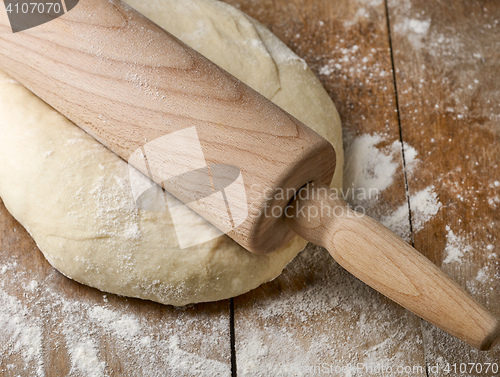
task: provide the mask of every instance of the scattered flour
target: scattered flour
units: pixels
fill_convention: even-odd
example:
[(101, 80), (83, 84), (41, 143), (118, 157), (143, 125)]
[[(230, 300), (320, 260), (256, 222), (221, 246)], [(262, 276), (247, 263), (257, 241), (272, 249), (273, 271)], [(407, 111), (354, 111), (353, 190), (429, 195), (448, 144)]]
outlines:
[(136, 337), (140, 335), (140, 326), (138, 321), (132, 315), (121, 315), (117, 312), (100, 306), (94, 306), (89, 312), (89, 317), (101, 324), (120, 338), (125, 339), (132, 337)]
[(87, 337), (83, 339), (79, 338), (72, 332), (70, 328), (65, 328), (66, 332), (69, 334), (66, 338), (68, 345), (68, 351), (70, 355), (72, 366), (72, 370), (78, 371), (82, 376), (95, 377), (106, 376), (110, 374), (105, 373), (105, 362), (99, 361), (98, 352), (96, 345), (92, 340), (93, 339)]
[(349, 28), (354, 26), (358, 24), (361, 20), (366, 19), (368, 19), (370, 15), (367, 9), (362, 7), (359, 7), (356, 12), (352, 18), (344, 21), (343, 23), (344, 27)]
[(412, 45), (417, 50), (423, 47), (423, 41), (426, 37), (431, 25), (430, 19), (425, 20), (413, 19), (402, 17), (400, 22), (396, 23), (394, 27), (394, 32), (403, 35), (401, 36), (406, 36), (408, 40)]
[(478, 272), (476, 276), (476, 280), (477, 280), (481, 283), (485, 283), (488, 278), (487, 274), (488, 270), (488, 267), (486, 266), (482, 268), (481, 268)]
[(376, 147), (385, 139), (382, 135), (376, 134), (364, 134), (354, 139), (350, 145), (346, 148), (345, 157), (344, 188), (369, 189), (374, 188), (380, 191), (384, 190), (392, 184), (394, 176), (399, 165), (393, 156), (393, 148), (380, 149)]
[[(377, 133), (373, 134), (364, 134), (354, 139), (346, 149), (345, 153), (346, 159), (346, 163), (344, 177), (344, 188), (368, 189), (375, 189), (381, 192), (388, 188), (393, 182), (397, 170), (402, 164), (402, 157), (401, 153), (402, 149), (400, 141), (396, 140), (391, 144), (383, 148), (379, 145), (386, 141), (386, 136)], [(408, 172), (413, 172), (419, 162), (417, 158), (418, 153), (415, 149), (405, 142), (403, 145), (405, 156), (405, 167)]]
[(15, 297), (0, 289), (0, 374), (3, 375), (2, 364), (8, 367), (6, 355), (20, 355), (23, 362), (21, 365), (17, 364), (16, 367), (22, 366), (27, 376), (30, 372), (38, 377), (45, 377), (42, 353), (42, 327), (38, 319), (33, 317), (29, 309), (19, 300)]
[[(415, 148), (414, 148), (407, 143), (403, 141), (403, 146), (405, 158), (405, 167), (408, 175), (412, 174), (420, 161), (417, 158), (418, 153)], [(399, 142), (395, 141), (394, 143), (397, 144), (395, 147), (399, 147)]]
[(446, 257), (443, 261), (443, 264), (448, 264), (454, 262), (462, 262), (462, 258), (465, 254), (469, 253), (472, 249), (471, 247), (463, 237), (454, 234), (454, 233), (448, 225), (446, 227), (447, 234), (446, 237), (446, 244), (445, 249)]
[[(324, 251), (311, 246), (294, 260), (282, 276), (270, 285), (276, 288), (267, 298), (240, 309), (244, 314), (236, 313), (237, 328), (236, 341), (238, 376), (316, 376), (314, 368), (325, 360), (328, 366), (361, 363), (371, 364), (385, 362), (392, 366), (413, 365), (420, 355), (421, 334), (412, 330), (414, 317), (389, 304), (376, 293), (339, 267)], [(53, 325), (62, 335), (61, 352), (67, 351), (71, 361), (71, 375), (96, 376), (109, 375), (104, 357), (99, 351), (101, 335), (106, 333), (118, 356), (127, 355), (122, 361), (125, 370), (140, 376), (156, 376), (167, 370), (177, 376), (230, 376), (230, 364), (204, 358), (207, 348), (226, 347), (229, 325), (226, 316), (204, 316), (202, 310), (191, 316), (187, 314), (153, 323), (148, 322), (148, 313), (134, 314), (118, 305), (73, 300), (55, 286), (34, 280), (17, 267), (17, 262), (7, 261), (0, 270), (0, 374), (10, 375), (3, 368), (14, 369), (19, 374), (45, 377), (44, 360), (45, 339), (43, 329)], [(397, 141), (383, 148), (378, 147), (385, 140), (382, 134), (366, 134), (354, 140), (346, 152), (346, 187), (374, 188), (381, 192), (389, 188), (400, 165), (401, 144)], [(361, 73), (368, 68), (374, 76), (383, 77), (389, 74), (372, 61), (375, 55), (360, 57), (357, 45), (340, 50), (340, 56), (330, 60), (318, 70), (321, 75)], [(440, 210), (441, 205), (432, 185), (409, 197), (414, 231), (418, 231)], [(402, 18), (395, 26), (395, 32), (405, 35), (414, 47), (421, 48), (431, 29), (431, 21), (427, 19)], [(451, 349), (446, 354), (463, 350), (463, 360), (479, 360), (481, 355), (462, 346), (442, 332), (424, 323), (425, 337)], [(459, 262), (471, 249), (464, 238), (456, 235), (448, 225), (445, 264)], [(393, 212), (381, 216), (382, 222), (401, 235), (408, 237), (408, 203), (404, 203)], [(461, 45), (449, 36), (442, 36), (434, 42), (442, 48), (440, 57), (460, 50)], [(417, 150), (404, 143), (406, 170), (410, 173), (419, 165)], [(7, 282), (15, 276), (23, 292), (24, 300), (16, 299)], [(350, 28), (369, 15), (370, 9), (363, 7), (357, 10), (353, 22), (345, 22)], [(485, 266), (477, 272), (476, 280), (482, 284), (488, 281), (492, 268)], [(357, 0), (366, 7), (382, 6), (383, 0)], [(24, 364), (3, 364), (5, 360), (14, 359), (19, 354)], [(189, 344), (196, 344), (201, 339), (206, 347), (193, 352)], [(317, 318), (323, 318), (325, 328), (311, 329)], [(49, 310), (48, 317), (33, 311), (35, 306)], [(354, 370), (347, 369), (338, 376), (358, 376)], [(124, 236), (134, 239), (137, 235), (135, 229), (129, 229)], [(175, 314), (178, 309), (163, 307), (162, 312)], [(293, 288), (283, 292), (279, 288), (281, 283)], [(471, 57), (481, 61), (483, 55), (475, 52)], [(446, 362), (445, 358), (431, 355), (430, 359)], [(336, 347), (335, 339), (343, 339), (342, 347)], [(485, 248), (491, 253), (494, 249), (492, 244)], [(493, 186), (500, 187), (499, 180)]]
[[(422, 340), (419, 328), (411, 314), (394, 305), (343, 269), (321, 248), (311, 245), (292, 261), (280, 278), (268, 285), (269, 294), (256, 300), (245, 300), (244, 307), (236, 306), (236, 359), (238, 363), (238, 377), (275, 377), (304, 376), (313, 377), (322, 375), (343, 376), (374, 376), (379, 374), (363, 373), (356, 369), (356, 365), (374, 366), (381, 363), (392, 366), (413, 364), (417, 358)], [(413, 377), (425, 377), (425, 370), (420, 373), (414, 373)], [(280, 289), (281, 286), (294, 289)], [(331, 373), (321, 372), (331, 369)]]
[(418, 34), (425, 34), (429, 30), (430, 24), (430, 20), (425, 20), (423, 21), (414, 19), (410, 19), (409, 21), (408, 19), (408, 24), (407, 29)]
[[(202, 308), (192, 315), (181, 309), (159, 305), (138, 315), (123, 302), (118, 304), (100, 303), (84, 297), (75, 300), (58, 283), (58, 273), (52, 271), (45, 280), (33, 280), (33, 273), (26, 271), (14, 260), (15, 253), (5, 255), (9, 260), (0, 267), (4, 273), (0, 282), (0, 375), (25, 375), (43, 377), (47, 376), (46, 363), (48, 353), (57, 348), (58, 357), (69, 359), (70, 365), (69, 376), (82, 377), (101, 377), (113, 375), (118, 372), (111, 369), (107, 361), (118, 362), (127, 373), (145, 377), (162, 375), (161, 371), (171, 371), (173, 375), (185, 377), (196, 376), (229, 376), (231, 372), (229, 357), (225, 363), (205, 357), (215, 347), (225, 349), (224, 354), (229, 355), (229, 320), (227, 312), (213, 313), (207, 318)], [(5, 283), (13, 279), (17, 281), (15, 285)], [(149, 316), (154, 316), (155, 320), (150, 321)], [(196, 344), (201, 340), (201, 345)]]
[(325, 65), (321, 67), (320, 66), (319, 73), (320, 75), (324, 75), (328, 76), (332, 74), (335, 71), (333, 67), (329, 65)]
[[(429, 220), (436, 215), (442, 206), (438, 200), (437, 195), (434, 191), (434, 186), (430, 186), (425, 189), (416, 193), (410, 197), (409, 201), (412, 217), (412, 228), (414, 232), (420, 231)], [(409, 218), (408, 208), (408, 204), (404, 203), (392, 213), (381, 218), (381, 223), (393, 231), (405, 240), (409, 241), (409, 235), (410, 231), (408, 222)]]
[[(396, 140), (382, 148), (382, 143), (387, 144), (385, 135), (378, 134), (364, 134), (354, 139), (346, 149), (346, 165), (344, 177), (344, 186), (346, 190), (354, 188), (358, 191), (358, 197), (354, 200), (356, 205), (361, 206), (374, 213), (376, 218), (404, 239), (410, 242), (410, 231), (408, 203), (406, 202), (389, 214), (377, 212), (374, 208), (380, 205), (378, 194), (389, 188), (394, 181), (396, 174), (402, 165), (402, 149), (400, 141)], [(412, 216), (412, 227), (415, 232), (420, 231), (429, 220), (436, 215), (441, 207), (433, 185), (414, 194), (409, 199)], [(417, 150), (407, 143), (403, 143), (406, 173), (411, 175), (420, 164)], [(368, 193), (363, 200), (359, 200), (361, 192)]]
[(434, 186), (430, 186), (425, 189), (415, 194), (410, 197), (410, 206), (412, 213), (412, 225), (415, 232), (417, 232), (423, 228), (424, 224), (430, 220), (433, 216), (437, 214), (442, 205), (438, 200), (437, 195), (434, 191)]

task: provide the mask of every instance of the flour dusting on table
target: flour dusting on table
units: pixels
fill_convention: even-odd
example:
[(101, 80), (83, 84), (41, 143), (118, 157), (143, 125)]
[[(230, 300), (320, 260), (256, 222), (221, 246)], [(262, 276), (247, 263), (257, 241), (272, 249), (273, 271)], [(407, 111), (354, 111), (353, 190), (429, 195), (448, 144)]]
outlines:
[(393, 181), (393, 177), (395, 174), (398, 166), (398, 162), (393, 156), (394, 148), (390, 148), (383, 150), (376, 147), (383, 140), (383, 136), (379, 134), (366, 134), (355, 138), (345, 151), (346, 159), (346, 163), (344, 177), (344, 187), (353, 187), (359, 189), (368, 189), (373, 188), (377, 190), (382, 191), (389, 187)]
[[(411, 209), (412, 219), (412, 230), (415, 232), (422, 230), (425, 224), (436, 215), (442, 206), (438, 199), (433, 187), (432, 185), (410, 196), (409, 201), (409, 205)], [(410, 230), (408, 220), (408, 203), (404, 203), (393, 212), (388, 215), (384, 216), (380, 219), (381, 223), (392, 230), (401, 237), (406, 240), (409, 241)]]
[(446, 264), (456, 262), (462, 262), (462, 257), (467, 253), (471, 251), (471, 247), (465, 243), (465, 240), (461, 237), (455, 234), (450, 227), (451, 226), (446, 226), (447, 233), (446, 238), (446, 245), (445, 250), (446, 256), (442, 263)]
[[(105, 294), (103, 302), (99, 303), (84, 297), (75, 300), (55, 284), (59, 274), (54, 271), (46, 278), (34, 277), (32, 271), (23, 271), (13, 255), (0, 263), (1, 278), (0, 286), (0, 374), (7, 375), (11, 371), (25, 375), (40, 377), (49, 376), (46, 366), (49, 355), (55, 352), (61, 360), (66, 358), (70, 361), (68, 376), (98, 377), (115, 375), (115, 371), (110, 368), (109, 361), (118, 362), (124, 370), (138, 376), (162, 376), (164, 371), (171, 371), (177, 376), (230, 376), (230, 363), (207, 358), (208, 350), (215, 347), (229, 350), (229, 323), (227, 312), (213, 315), (208, 320), (203, 314), (191, 315), (184, 310), (163, 306), (166, 315), (164, 321), (150, 321), (147, 312), (139, 314), (133, 312), (129, 306), (108, 304)], [(16, 286), (10, 283), (16, 280)], [(201, 339), (201, 346), (196, 345)]]
[(420, 231), (439, 211), (442, 206), (436, 193), (433, 185), (411, 195), (408, 201), (404, 201), (400, 206), (390, 213), (384, 213), (380, 211), (380, 194), (385, 190), (389, 189), (394, 182), (398, 171), (403, 164), (402, 149), (405, 154), (405, 167), (407, 174), (413, 173), (421, 163), (418, 157), (418, 151), (406, 142), (402, 148), (400, 140), (396, 140), (391, 143), (387, 143), (386, 136), (381, 134), (363, 134), (353, 139), (346, 149), (346, 165), (344, 177), (344, 184), (345, 190), (354, 189), (358, 194), (355, 198), (348, 197), (352, 203), (364, 209), (405, 240), (409, 241), (410, 230), (409, 217), (409, 208), (411, 209), (412, 219), (412, 228), (414, 232)]
[[(109, 303), (73, 299), (54, 287), (51, 281), (58, 275), (54, 272), (45, 280), (38, 280), (30, 273), (21, 269), (13, 257), (0, 265), (1, 323), (6, 327), (0, 337), (6, 348), (5, 354), (13, 367), (17, 351), (24, 359), (25, 371), (36, 376), (45, 376), (45, 362), (49, 348), (56, 348), (70, 359), (69, 376), (112, 376), (110, 362), (115, 354), (121, 365), (146, 377), (159, 375), (158, 371), (169, 370), (177, 376), (226, 376), (230, 374), (230, 363), (206, 358), (207, 349), (218, 345), (229, 347), (229, 326), (227, 312), (206, 321), (201, 314), (183, 317), (183, 321), (167, 318), (159, 323), (148, 322), (147, 313), (139, 314)], [(247, 321), (239, 322), (238, 305), (236, 314), (238, 374), (242, 376), (290, 376), (314, 376), (318, 361), (325, 352), (346, 365), (358, 363), (375, 366), (382, 362), (392, 365), (410, 363), (421, 338), (416, 326), (404, 325), (418, 320), (404, 310), (391, 304), (384, 298), (339, 267), (323, 249), (310, 245), (287, 269), (277, 281), (286, 288), (282, 295), (273, 294), (261, 295), (252, 308), (245, 308), (245, 313), (266, 324), (264, 328), (255, 327)], [(388, 142), (383, 134), (364, 134), (353, 140), (347, 152), (347, 186), (366, 189), (373, 188), (380, 194), (392, 185), (398, 168), (402, 163), (400, 141)], [(422, 226), (438, 212), (440, 204), (432, 186), (410, 197), (410, 204)], [(399, 224), (409, 220), (401, 214), (409, 212), (406, 202), (394, 213), (379, 214), (388, 226), (398, 231)], [(418, 151), (409, 145), (405, 145), (407, 168), (419, 169)], [(328, 318), (328, 331), (314, 328), (315, 318)], [(376, 208), (380, 198), (376, 195), (365, 199), (365, 205)], [(2, 320), (16, 313), (21, 313), (17, 322)], [(349, 339), (342, 347), (335, 347), (335, 339)], [(205, 348), (193, 353), (193, 347), (201, 340)], [(15, 274), (17, 283), (17, 290), (7, 283)], [(45, 328), (51, 329), (50, 337), (57, 337), (56, 343), (43, 333)], [(183, 313), (181, 309), (167, 308), (168, 313)], [(279, 365), (265, 361), (277, 359), (283, 361)], [(344, 375), (355, 375), (354, 370), (347, 369)], [(297, 329), (301, 335), (308, 334), (305, 339), (294, 334)], [(243, 332), (252, 336), (241, 336)]]
[[(247, 300), (243, 307), (236, 306), (236, 346), (238, 366), (238, 376), (258, 377), (319, 376), (322, 368), (331, 369), (334, 376), (359, 376), (356, 365), (361, 364), (374, 368), (378, 365), (403, 365), (411, 363), (418, 357), (418, 348), (422, 341), (415, 317), (403, 309), (394, 305), (339, 266), (324, 249), (310, 244), (287, 268), (277, 281), (268, 284), (269, 289), (255, 296), (255, 300)], [(360, 375), (372, 375), (367, 372)]]
[[(396, 306), (339, 267), (323, 249), (310, 246), (288, 266), (283, 275), (257, 293), (254, 301), (248, 300), (245, 307), (236, 307), (236, 350), (239, 376), (316, 376), (320, 362), (327, 361), (325, 367), (346, 366), (363, 363), (370, 367), (382, 364), (401, 366), (432, 360), (443, 366), (449, 361), (444, 355), (477, 362), (488, 359), (484, 354), (464, 346), (455, 339), (424, 322), (424, 335), (427, 342), (435, 344), (435, 350), (427, 355), (420, 354), (422, 339), (417, 318)], [(148, 313), (132, 313), (124, 307), (105, 302), (84, 301), (72, 298), (52, 285), (56, 272), (44, 279), (33, 277), (33, 271), (22, 271), (8, 250), (4, 250), (8, 259), (0, 260), (0, 373), (45, 376), (48, 347), (57, 346), (60, 353), (70, 355), (69, 376), (113, 375), (106, 357), (117, 357), (125, 370), (141, 376), (160, 376), (167, 370), (175, 376), (230, 376), (230, 361), (223, 362), (205, 358), (208, 348), (227, 348), (229, 324), (225, 315), (181, 315), (176, 318), (167, 317), (159, 323), (148, 322)], [(360, 134), (348, 142), (346, 188), (373, 189), (378, 193), (389, 190), (402, 164), (401, 143), (380, 133)], [(377, 210), (381, 200), (377, 194), (360, 201), (382, 222), (407, 240), (410, 232), (408, 212), (411, 208), (413, 232), (421, 231), (443, 208), (434, 184), (412, 194), (408, 200), (397, 204), (392, 212)], [(461, 267), (472, 252), (480, 250), (488, 255), (483, 266), (474, 273), (476, 277), (465, 283), (467, 289), (474, 295), (498, 288), (499, 270), (497, 251), (492, 244), (473, 244), (467, 235), (454, 230), (453, 225), (448, 225), (444, 234), (444, 268)], [(320, 75), (345, 80), (352, 74), (362, 74), (360, 84), (368, 84), (390, 75), (376, 59), (375, 49), (361, 57), (359, 45), (349, 45), (339, 49), (336, 56), (323, 63), (317, 70)], [(410, 18), (406, 17), (393, 27), (395, 34), (405, 34), (414, 48), (418, 49), (429, 43), (433, 54), (444, 61), (463, 47), (451, 29), (448, 34), (435, 35), (431, 20), (425, 15)], [(456, 113), (456, 118), (461, 119), (469, 113), (458, 100), (459, 94), (480, 95), (480, 82), (464, 75), (455, 81), (461, 84), (449, 98), (457, 103), (445, 111)], [(354, 18), (344, 22), (346, 30), (369, 17), (373, 7), (383, 7), (383, 0), (360, 0)], [(421, 163), (418, 150), (404, 142), (406, 173), (416, 172)], [(470, 51), (470, 63), (484, 60), (484, 51)], [(359, 375), (350, 367), (330, 375), (347, 376)], [(498, 117), (497, 104), (492, 104), (485, 116)], [(53, 334), (43, 333), (48, 323), (50, 332), (59, 336), (55, 343), (46, 343)], [(490, 206), (497, 209), (499, 197), (494, 195), (487, 199)], [(315, 326), (317, 318), (326, 318), (325, 327)], [(167, 313), (184, 313), (181, 309), (165, 307)], [(499, 187), (498, 176), (491, 183), (492, 188)], [(410, 4), (406, 0), (397, 6)]]

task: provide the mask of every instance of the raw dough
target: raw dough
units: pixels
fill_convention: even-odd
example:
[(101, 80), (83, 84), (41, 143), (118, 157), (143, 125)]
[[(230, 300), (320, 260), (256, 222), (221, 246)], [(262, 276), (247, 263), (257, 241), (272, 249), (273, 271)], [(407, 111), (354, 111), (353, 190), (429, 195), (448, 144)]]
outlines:
[[(33, 237), (49, 262), (62, 273), (77, 281), (105, 291), (175, 305), (224, 299), (246, 292), (279, 275), (284, 267), (307, 243), (297, 237), (281, 250), (265, 256), (251, 254), (226, 236), (183, 250), (179, 248), (169, 212), (154, 212), (138, 209), (131, 195), (127, 164), (0, 70), (0, 195), (8, 209)], [(339, 116), (331, 100), (305, 62), (293, 53), (267, 29), (257, 22), (229, 5), (214, 0), (164, 0), (158, 1), (126, 0), (129, 4), (257, 90), (325, 137), (334, 145), (338, 159), (333, 186), (340, 187), (342, 174), (342, 142)], [(199, 216), (192, 213), (192, 223), (204, 222)]]

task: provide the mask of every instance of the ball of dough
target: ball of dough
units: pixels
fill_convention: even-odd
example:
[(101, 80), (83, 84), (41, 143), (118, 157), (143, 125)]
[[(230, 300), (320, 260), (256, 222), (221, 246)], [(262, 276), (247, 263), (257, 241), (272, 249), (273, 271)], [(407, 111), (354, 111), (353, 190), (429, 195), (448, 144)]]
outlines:
[[(31, 235), (49, 262), (63, 274), (77, 281), (103, 291), (175, 305), (218, 300), (242, 294), (279, 275), (284, 267), (307, 243), (298, 237), (281, 249), (268, 255), (253, 255), (226, 236), (184, 249), (180, 249), (169, 211), (158, 212), (139, 209), (132, 195), (127, 164), (91, 137), (0, 70), (0, 195), (6, 207)], [(332, 186), (341, 188), (342, 166), (342, 142), (339, 116), (330, 98), (307, 65), (262, 25), (229, 5), (214, 0), (170, 0), (152, 1), (126, 0), (130, 5), (289, 112), (331, 142), (337, 153), (337, 167)], [(191, 213), (191, 223), (211, 227), (195, 213)]]

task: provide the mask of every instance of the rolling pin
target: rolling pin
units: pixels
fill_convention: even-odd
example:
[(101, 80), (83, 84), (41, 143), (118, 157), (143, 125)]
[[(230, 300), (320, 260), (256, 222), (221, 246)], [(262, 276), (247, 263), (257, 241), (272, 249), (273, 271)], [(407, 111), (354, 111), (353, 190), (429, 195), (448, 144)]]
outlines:
[[(122, 2), (113, 0), (80, 0), (73, 9), (54, 19), (29, 29), (13, 32), (3, 5), (0, 11), (0, 67), (38, 96), (114, 152), (189, 206), (248, 250), (260, 254), (271, 252), (287, 243), (295, 234), (326, 248), (340, 265), (367, 284), (427, 321), (479, 349), (490, 349), (500, 336), (500, 322), (431, 262), (385, 227), (367, 216), (354, 212), (328, 184), (335, 170), (335, 151), (330, 144), (302, 123)], [(198, 159), (200, 149), (205, 157), (202, 165)]]

